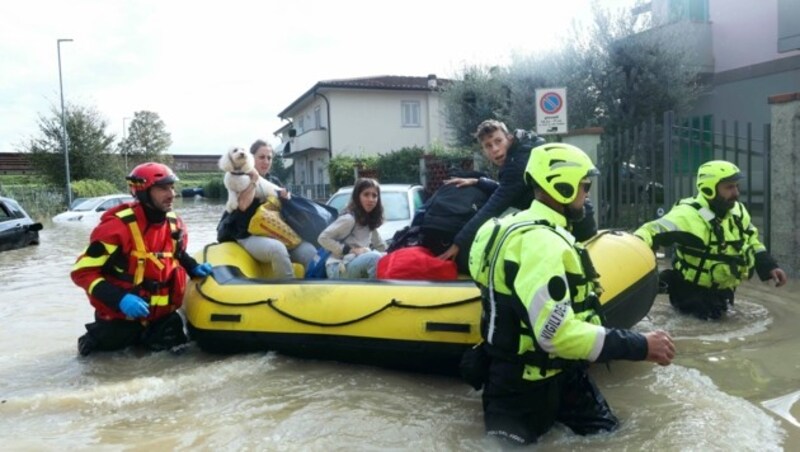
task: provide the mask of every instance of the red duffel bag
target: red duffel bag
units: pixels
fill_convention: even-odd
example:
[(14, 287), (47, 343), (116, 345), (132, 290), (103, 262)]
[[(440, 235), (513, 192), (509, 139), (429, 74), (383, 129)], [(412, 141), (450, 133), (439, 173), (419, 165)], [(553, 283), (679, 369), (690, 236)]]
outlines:
[(421, 246), (413, 246), (396, 250), (386, 255), (379, 260), (377, 266), (377, 279), (426, 280), (457, 280), (458, 272), (455, 261), (438, 259), (430, 250)]

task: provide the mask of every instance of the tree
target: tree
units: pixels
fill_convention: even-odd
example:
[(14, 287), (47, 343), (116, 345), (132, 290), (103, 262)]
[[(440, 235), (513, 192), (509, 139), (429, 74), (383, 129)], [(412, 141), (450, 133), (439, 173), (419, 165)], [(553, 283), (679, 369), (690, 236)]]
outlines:
[(570, 97), (570, 123), (575, 119), (575, 127), (601, 125), (610, 133), (633, 127), (655, 114), (671, 110), (681, 113), (687, 111), (705, 89), (700, 80), (700, 68), (694, 62), (695, 51), (692, 42), (686, 37), (692, 35), (679, 24), (660, 30), (647, 30), (649, 23), (639, 23), (639, 18), (629, 13), (614, 14), (595, 3), (593, 7), (593, 21), (586, 32), (574, 28), (564, 53), (568, 58), (562, 61), (562, 73), (569, 76), (569, 85), (574, 86), (590, 102), (578, 108), (573, 119), (572, 97)]
[(531, 129), (535, 124), (535, 89), (540, 88), (567, 87), (569, 122), (570, 129), (600, 126), (610, 133), (637, 125), (656, 113), (672, 110), (679, 112), (686, 111), (705, 89), (699, 82), (699, 67), (692, 64), (694, 50), (685, 37), (690, 35), (677, 25), (661, 31), (638, 33), (649, 24), (640, 24), (639, 17), (629, 13), (613, 13), (593, 3), (593, 22), (588, 26), (575, 23), (562, 48), (551, 53), (528, 55), (515, 55), (507, 68), (493, 68), (489, 70), (478, 67), (465, 67), (462, 77), (449, 86), (443, 97), (448, 110), (448, 119), (455, 130), (458, 142), (463, 145), (473, 143), (471, 135), (481, 121), (492, 118), (506, 122), (509, 127)]
[(286, 167), (286, 163), (282, 155), (279, 155), (279, 153), (274, 153), (273, 158), (272, 165), (270, 170), (270, 174), (276, 177), (280, 180), (285, 183), (290, 173), (289, 169)]
[(488, 68), (480, 66), (469, 66), (464, 68), (462, 79), (448, 86), (443, 93), (443, 97), (448, 113), (448, 121), (455, 131), (455, 139), (458, 145), (469, 146), (475, 143), (474, 133), (478, 124), (484, 120), (489, 119), (507, 120), (511, 98), (511, 93), (507, 83), (507, 70), (497, 67)]
[(171, 163), (171, 157), (164, 154), (172, 144), (171, 136), (166, 130), (165, 124), (156, 112), (144, 111), (137, 111), (129, 126), (127, 137), (119, 143), (119, 150), (120, 154), (131, 160), (130, 166), (147, 161), (157, 161), (165, 163)]
[[(112, 144), (115, 138), (113, 134), (106, 133), (107, 121), (92, 107), (68, 104), (65, 111), (70, 174), (70, 180), (96, 179), (106, 180), (120, 186), (122, 179), (122, 169), (112, 157)], [(31, 163), (52, 183), (56, 185), (64, 184), (66, 180), (65, 171), (66, 167), (62, 142), (62, 133), (61, 112), (53, 105), (48, 115), (40, 114), (38, 120), (40, 136), (31, 137), (20, 151), (31, 153)]]

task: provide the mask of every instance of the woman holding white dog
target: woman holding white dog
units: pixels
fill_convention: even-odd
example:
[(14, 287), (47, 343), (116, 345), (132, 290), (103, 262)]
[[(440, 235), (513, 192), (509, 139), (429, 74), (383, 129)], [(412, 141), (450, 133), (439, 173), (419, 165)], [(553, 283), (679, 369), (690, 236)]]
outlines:
[[(238, 195), (238, 207), (231, 215), (235, 216), (236, 230), (235, 237), (237, 242), (257, 260), (261, 262), (270, 263), (275, 277), (294, 278), (292, 262), (296, 262), (306, 267), (316, 254), (315, 246), (305, 241), (290, 251), (281, 241), (270, 237), (252, 235), (247, 231), (251, 219), (256, 213), (261, 202), (255, 197), (256, 188), (259, 178), (263, 177), (278, 186), (283, 187), (281, 181), (276, 177), (270, 175), (274, 152), (273, 147), (259, 138), (250, 146), (250, 153), (254, 155), (255, 162), (254, 169), (248, 173), (252, 183)], [(277, 192), (280, 198), (287, 199), (291, 196), (285, 188)]]
[(351, 279), (364, 278), (375, 279), (377, 262), (385, 253), (386, 246), (377, 229), (383, 222), (383, 209), (380, 197), (380, 188), (376, 179), (362, 178), (356, 181), (351, 198), (345, 211), (321, 233), (318, 239), (320, 245), (330, 251), (331, 255), (326, 262), (326, 272), (329, 279)]

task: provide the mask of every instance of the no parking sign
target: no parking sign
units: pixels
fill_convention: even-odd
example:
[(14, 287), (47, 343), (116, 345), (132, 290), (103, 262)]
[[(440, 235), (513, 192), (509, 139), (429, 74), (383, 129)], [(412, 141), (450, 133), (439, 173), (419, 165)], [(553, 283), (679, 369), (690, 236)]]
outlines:
[(567, 107), (566, 88), (545, 88), (545, 89), (535, 89), (536, 101), (536, 132), (540, 135), (567, 133)]

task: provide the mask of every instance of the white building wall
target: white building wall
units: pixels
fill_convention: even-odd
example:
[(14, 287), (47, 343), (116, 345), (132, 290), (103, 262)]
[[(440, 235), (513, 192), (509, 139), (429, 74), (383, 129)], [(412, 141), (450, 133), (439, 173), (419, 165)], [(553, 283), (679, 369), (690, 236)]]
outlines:
[(728, 70), (800, 54), (800, 51), (778, 53), (777, 49), (778, 35), (777, 0), (709, 0), (709, 13), (712, 24), (713, 42), (713, 48), (715, 59), (715, 72), (722, 72)]
[[(714, 65), (714, 72), (722, 72), (800, 54), (800, 51), (778, 53), (778, 0), (708, 0), (709, 20), (711, 24)], [(655, 26), (665, 25), (669, 20), (669, 10), (670, 0), (653, 0), (651, 10)]]
[[(434, 145), (444, 146), (452, 141), (453, 131), (448, 127), (444, 103), (437, 92), (376, 90), (334, 89), (327, 88), (320, 91), (330, 101), (330, 113), (326, 100), (320, 96), (312, 97), (303, 102), (290, 116), (296, 132), (292, 149), (293, 153), (312, 147), (322, 150), (295, 155), (293, 169), (295, 184), (312, 184), (329, 183), (327, 148), (331, 148), (333, 156), (365, 157), (388, 153), (406, 147), (418, 146), (427, 149)], [(402, 104), (406, 101), (419, 102), (419, 127), (403, 127)], [(320, 111), (320, 124), (316, 124), (315, 111), (318, 107)]]
[[(406, 147), (418, 146), (428, 148), (431, 142), (431, 137), (442, 140), (438, 119), (431, 122), (428, 100), (428, 93), (411, 91), (405, 92), (398, 92), (374, 90), (336, 90), (328, 93), (331, 104), (331, 135), (333, 156), (344, 155), (356, 157), (383, 154)], [(403, 101), (417, 101), (420, 106), (420, 127), (402, 127), (402, 105)]]
[(446, 146), (454, 143), (454, 132), (447, 122), (446, 106), (439, 93), (430, 93), (428, 96), (428, 146), (438, 145), (439, 146)]
[[(326, 101), (321, 97), (317, 96), (312, 98), (303, 106), (291, 116), (296, 135), (293, 141), (292, 153), (298, 151), (300, 146), (311, 145), (318, 149), (327, 149), (329, 145), (327, 141), (327, 132), (328, 122)], [(314, 184), (329, 184), (328, 165), (328, 155), (327, 150), (319, 150), (317, 151), (295, 156), (293, 162), (294, 182), (299, 185)], [(317, 124), (316, 109), (319, 109), (319, 124)], [(308, 196), (313, 197), (313, 195), (303, 193)], [(299, 127), (302, 121), (302, 129)]]
[(427, 98), (426, 108), (426, 113), (427, 120), (425, 124), (427, 131), (427, 141), (428, 145), (434, 143), (442, 135), (439, 117), (440, 105), (440, 100), (438, 96), (431, 96)]
[[(327, 107), (324, 99), (317, 96), (292, 115), (292, 122), (298, 136), (310, 131), (316, 130), (327, 125)], [(320, 112), (319, 119), (319, 124), (316, 123), (316, 111), (318, 108)]]

